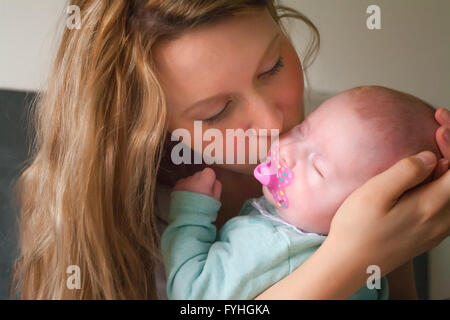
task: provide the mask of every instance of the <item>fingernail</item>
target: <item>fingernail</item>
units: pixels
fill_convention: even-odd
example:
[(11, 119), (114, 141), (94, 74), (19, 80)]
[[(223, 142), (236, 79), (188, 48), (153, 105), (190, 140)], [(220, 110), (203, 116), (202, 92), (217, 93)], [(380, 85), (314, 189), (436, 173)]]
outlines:
[(424, 164), (427, 168), (431, 167), (434, 165), (436, 158), (432, 153), (428, 151), (424, 151), (416, 155), (416, 157), (420, 159)]
[(444, 118), (448, 121), (450, 121), (450, 111), (445, 109), (444, 116)]
[(446, 128), (444, 132), (444, 137), (447, 143), (450, 143), (450, 129), (448, 128)]

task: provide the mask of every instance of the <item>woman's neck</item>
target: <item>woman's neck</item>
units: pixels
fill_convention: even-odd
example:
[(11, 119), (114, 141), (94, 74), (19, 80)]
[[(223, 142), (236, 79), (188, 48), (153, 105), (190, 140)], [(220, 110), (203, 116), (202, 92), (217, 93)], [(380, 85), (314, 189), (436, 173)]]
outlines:
[(238, 214), (244, 202), (250, 198), (258, 197), (262, 195), (262, 189), (261, 185), (253, 176), (235, 172), (218, 167), (214, 167), (217, 179), (222, 183), (222, 190), (221, 199), (222, 205), (219, 211), (217, 219), (215, 224), (218, 230), (227, 221)]

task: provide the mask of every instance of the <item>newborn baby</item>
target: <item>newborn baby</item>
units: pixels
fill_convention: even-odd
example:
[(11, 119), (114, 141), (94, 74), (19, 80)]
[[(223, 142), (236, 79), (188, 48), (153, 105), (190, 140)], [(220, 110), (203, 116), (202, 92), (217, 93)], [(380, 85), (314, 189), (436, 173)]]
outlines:
[[(178, 182), (171, 195), (169, 225), (163, 234), (161, 242), (167, 279), (167, 291), (169, 299), (252, 299), (293, 271), (317, 250), (328, 234), (332, 218), (346, 197), (370, 178), (387, 169), (401, 159), (424, 150), (432, 150), (440, 158), (434, 135), (438, 125), (434, 119), (434, 109), (415, 97), (382, 87), (360, 87), (343, 92), (324, 102), (303, 122), (292, 129), (273, 145), (266, 161), (255, 168), (255, 176), (263, 185), (263, 197), (247, 200), (237, 216), (229, 220), (217, 233), (214, 225), (220, 205), (217, 184), (213, 170), (208, 168)], [(364, 286), (349, 299), (388, 299), (388, 281), (383, 277), (375, 290)]]
[[(263, 192), (267, 201), (275, 207), (278, 214), (287, 222), (301, 229), (322, 234), (328, 234), (332, 218), (347, 196), (372, 177), (384, 171), (401, 159), (424, 150), (431, 150), (441, 159), (440, 153), (434, 137), (438, 125), (434, 118), (434, 109), (415, 97), (382, 87), (369, 88), (361, 87), (346, 91), (327, 100), (304, 121), (294, 128), (274, 145), (267, 161), (255, 168), (255, 177), (264, 185)], [(295, 177), (291, 181), (286, 176), (290, 173)], [(277, 175), (286, 181), (281, 184)]]

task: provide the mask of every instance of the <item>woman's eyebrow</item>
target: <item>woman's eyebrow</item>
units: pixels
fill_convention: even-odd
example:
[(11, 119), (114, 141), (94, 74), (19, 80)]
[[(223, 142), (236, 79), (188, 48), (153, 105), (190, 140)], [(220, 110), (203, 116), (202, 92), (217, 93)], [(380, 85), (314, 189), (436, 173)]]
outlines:
[[(230, 94), (226, 93), (219, 93), (212, 96), (198, 101), (192, 104), (188, 107), (185, 109), (183, 113), (191, 112), (192, 110), (201, 106), (204, 105), (211, 103), (215, 101), (221, 101), (219, 100), (225, 98)], [(269, 43), (260, 59), (260, 62), (269, 54), (274, 46), (280, 38), (281, 34), (282, 33), (278, 32), (276, 34)]]
[(203, 105), (209, 104), (216, 101), (221, 101), (219, 100), (226, 97), (230, 94), (222, 93), (218, 93), (220, 94), (217, 94), (208, 98), (198, 101), (187, 108), (186, 108), (184, 112), (185, 114), (192, 111), (197, 108)]

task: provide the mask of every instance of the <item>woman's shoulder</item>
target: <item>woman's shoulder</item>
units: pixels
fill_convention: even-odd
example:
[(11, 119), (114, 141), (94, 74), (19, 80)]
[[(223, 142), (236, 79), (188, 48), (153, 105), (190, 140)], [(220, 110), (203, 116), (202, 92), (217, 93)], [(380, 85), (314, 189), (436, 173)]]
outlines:
[[(168, 218), (170, 199), (171, 188), (166, 185), (158, 183), (156, 186), (156, 203), (155, 210), (157, 222), (157, 228), (161, 236), (168, 224)], [(158, 298), (161, 300), (168, 300), (166, 289), (166, 278), (164, 266), (161, 262), (158, 262), (156, 267), (155, 274), (155, 279), (157, 288)]]
[[(168, 224), (168, 219), (170, 200), (170, 194), (172, 190), (169, 186), (162, 184), (158, 183), (156, 186), (156, 198), (155, 213), (157, 219), (158, 227), (164, 229)], [(162, 230), (159, 231), (162, 232)]]

